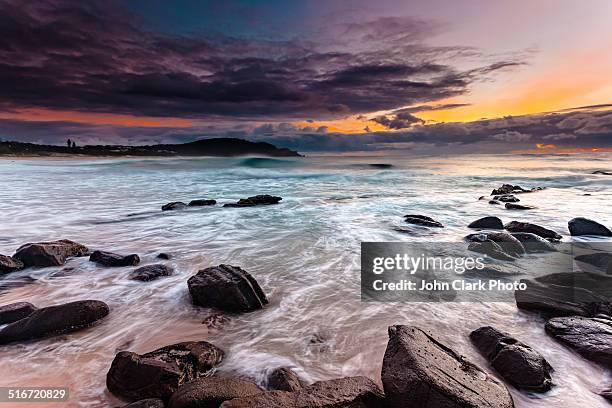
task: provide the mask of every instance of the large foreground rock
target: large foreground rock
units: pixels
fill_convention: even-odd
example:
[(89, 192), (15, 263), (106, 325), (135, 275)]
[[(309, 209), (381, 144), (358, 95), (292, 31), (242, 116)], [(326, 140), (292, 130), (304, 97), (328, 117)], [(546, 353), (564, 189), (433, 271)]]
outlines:
[(185, 342), (164, 347), (142, 355), (127, 351), (120, 352), (115, 357), (107, 374), (106, 384), (110, 392), (123, 399), (130, 401), (135, 401), (145, 398), (160, 398), (166, 400), (183, 384), (201, 377), (209, 375), (212, 369), (222, 361), (224, 354), (222, 350), (210, 343), (203, 341), (198, 342)]
[(115, 267), (134, 266), (140, 264), (140, 257), (136, 254), (126, 255), (126, 256), (104, 251), (94, 251), (90, 256), (89, 260), (103, 266), (110, 267)]
[(211, 307), (231, 312), (246, 312), (263, 308), (268, 302), (268, 301), (263, 291), (257, 282), (250, 274), (239, 267), (223, 264), (215, 267), (211, 267), (201, 270), (195, 275), (188, 280), (188, 286), (194, 304), (200, 306)]
[(592, 318), (574, 316), (572, 317), (560, 317), (551, 319), (546, 323), (545, 328), (546, 332), (562, 343), (571, 348), (584, 357), (600, 364), (608, 369), (612, 369), (612, 321), (610, 317)]
[(432, 227), (443, 228), (444, 226), (439, 222), (430, 217), (422, 215), (410, 214), (404, 216), (404, 221), (411, 224), (419, 225), (428, 227)]
[(22, 262), (26, 267), (35, 266), (40, 267), (59, 266), (63, 265), (68, 257), (86, 256), (89, 252), (87, 247), (78, 243), (68, 240), (58, 240), (58, 241), (34, 243), (29, 243), (19, 247), (13, 257)]
[(253, 396), (262, 392), (262, 391), (254, 382), (235, 378), (208, 377), (198, 379), (190, 382), (180, 387), (172, 396), (168, 404), (168, 408), (217, 408), (225, 401), (237, 398)]
[(504, 226), (505, 230), (515, 233), (531, 233), (539, 236), (546, 239), (555, 240), (559, 240), (563, 237), (554, 231), (540, 226), (538, 225), (526, 222), (513, 221), (508, 223)]
[(585, 218), (579, 217), (573, 219), (568, 222), (568, 228), (572, 236), (592, 235), (597, 236), (612, 236), (612, 231), (605, 226), (595, 221)]
[(33, 304), (26, 302), (19, 302), (1, 306), (0, 307), (0, 325), (12, 323), (28, 316), (38, 309)]
[(36, 310), (26, 317), (10, 324), (0, 331), (0, 344), (5, 344), (17, 341), (22, 341), (59, 335), (76, 331), (84, 328), (90, 326), (97, 321), (108, 315), (109, 309), (107, 305), (103, 302), (95, 300), (83, 300), (59, 305), (42, 308)]
[(529, 311), (542, 313), (550, 317), (569, 316), (585, 316), (590, 317), (601, 313), (608, 314), (612, 313), (612, 277), (588, 272), (566, 272), (547, 275), (533, 279), (522, 279), (521, 282), (527, 284), (527, 290), (515, 290), (515, 299), (518, 308)]
[(492, 216), (487, 216), (489, 217), (484, 217), (477, 220), (473, 222), (468, 225), (469, 228), (480, 229), (503, 229), (503, 224), (500, 218)]
[(553, 384), (550, 374), (552, 368), (542, 355), (530, 347), (507, 334), (499, 331), (489, 326), (474, 330), (470, 335), (470, 339), (475, 346), (503, 378), (518, 389), (541, 392), (549, 390)]
[(225, 408), (384, 408), (384, 395), (377, 385), (367, 377), (348, 377), (333, 380), (317, 382), (296, 392), (276, 391), (265, 392), (249, 397), (239, 398), (224, 402), (220, 407)]
[(152, 265), (148, 265), (138, 268), (131, 272), (128, 278), (132, 280), (145, 281), (151, 281), (159, 278), (164, 276), (168, 276), (172, 275), (174, 271), (171, 267), (161, 264), (154, 264)]
[(249, 207), (261, 205), (268, 205), (277, 204), (283, 199), (280, 197), (269, 195), (258, 195), (256, 196), (249, 197), (245, 199), (241, 199), (236, 203), (232, 203), (224, 204), (224, 207)]
[(292, 391), (296, 391), (303, 388), (298, 376), (294, 371), (287, 367), (278, 367), (270, 372), (267, 377), (266, 383), (268, 390)]
[(513, 401), (506, 387), (481, 369), (464, 358), (420, 328), (408, 326), (390, 326), (389, 331), (389, 340), (384, 357), (381, 375), (387, 402), (389, 408), (463, 408), (467, 407), (478, 408), (508, 408), (514, 406)]
[(24, 264), (20, 260), (4, 255), (0, 254), (0, 275), (20, 270), (24, 268)]

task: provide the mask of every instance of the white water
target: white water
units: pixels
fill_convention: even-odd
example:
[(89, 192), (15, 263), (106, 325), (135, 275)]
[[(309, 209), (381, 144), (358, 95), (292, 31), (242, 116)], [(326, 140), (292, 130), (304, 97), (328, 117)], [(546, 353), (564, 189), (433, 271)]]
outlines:
[[(0, 290), (0, 305), (24, 300), (43, 306), (87, 298), (108, 302), (112, 312), (100, 325), (66, 336), (0, 348), (0, 386), (70, 386), (70, 406), (104, 407), (122, 405), (105, 390), (105, 375), (117, 350), (130, 350), (141, 353), (169, 344), (189, 340), (208, 340), (228, 352), (220, 371), (238, 373), (262, 380), (264, 370), (281, 365), (293, 365), (307, 382), (351, 375), (365, 375), (379, 382), (388, 324), (411, 324), (430, 329), (444, 342), (488, 370), (487, 362), (472, 348), (467, 335), (478, 326), (489, 325), (507, 331), (540, 351), (554, 367), (553, 379), (557, 386), (547, 394), (529, 395), (510, 388), (517, 407), (603, 407), (608, 404), (596, 394), (611, 383), (611, 374), (570, 351), (543, 333), (544, 319), (519, 311), (513, 303), (421, 303), (360, 303), (359, 256), (360, 241), (458, 241), (469, 232), (466, 224), (485, 215), (499, 215), (504, 221), (527, 220), (553, 229), (567, 236), (567, 220), (582, 215), (611, 225), (612, 176), (590, 175), (593, 170), (612, 168), (611, 156), (601, 154), (584, 156), (477, 156), (453, 158), (325, 157), (286, 159), (205, 158), (199, 159), (56, 161), (0, 160), (0, 253), (11, 255), (24, 242), (68, 238), (93, 248), (141, 255), (142, 265), (157, 262), (155, 254), (166, 251), (174, 256), (167, 263), (175, 268), (176, 275), (145, 284), (126, 279), (132, 268), (101, 268), (84, 258), (70, 259), (64, 267), (27, 270), (6, 276), (0, 284), (30, 276), (34, 283)], [(202, 323), (215, 311), (191, 306), (185, 280), (202, 268), (222, 263), (238, 265), (252, 273), (263, 287), (271, 302), (264, 310), (222, 319), (213, 327)], [(222, 204), (262, 192), (284, 197), (278, 206), (251, 208), (206, 207), (161, 213), (162, 203), (212, 197)], [(522, 203), (538, 206), (536, 211), (512, 212), (476, 199), (507, 181), (527, 187), (545, 186), (548, 190), (523, 196)], [(430, 215), (443, 223), (447, 228), (404, 234), (394, 231), (406, 213)], [(369, 168), (366, 163), (393, 163), (392, 169)], [(323, 344), (311, 343), (313, 333), (325, 340)]]

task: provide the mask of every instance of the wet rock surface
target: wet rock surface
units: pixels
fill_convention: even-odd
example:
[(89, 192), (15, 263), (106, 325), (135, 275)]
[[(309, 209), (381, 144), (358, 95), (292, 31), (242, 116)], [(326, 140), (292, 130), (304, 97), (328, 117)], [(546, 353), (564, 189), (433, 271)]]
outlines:
[(492, 190), (491, 195), (503, 195), (512, 194), (527, 193), (542, 190), (542, 187), (537, 187), (530, 189), (525, 189), (518, 185), (504, 184), (500, 187)]
[(168, 276), (172, 275), (174, 272), (173, 268), (162, 264), (155, 264), (153, 265), (147, 265), (136, 269), (129, 274), (128, 278), (132, 280), (145, 281), (151, 281), (157, 279), (161, 277)]
[(563, 237), (554, 231), (538, 225), (526, 222), (513, 221), (508, 223), (503, 227), (508, 231), (514, 233), (529, 233), (534, 234), (541, 237), (545, 239), (555, 240), (559, 240)]
[(125, 255), (121, 255), (109, 252), (103, 251), (94, 251), (90, 256), (89, 260), (103, 266), (110, 267), (115, 267), (134, 266), (140, 264), (140, 259), (137, 254)]
[(59, 335), (76, 331), (90, 326), (97, 321), (108, 315), (109, 311), (108, 307), (104, 302), (93, 300), (83, 300), (49, 307), (41, 308), (34, 311), (26, 317), (8, 325), (0, 331), (0, 344), (6, 344), (12, 342), (43, 338)]
[(209, 375), (212, 369), (222, 361), (224, 354), (222, 350), (210, 343), (203, 341), (198, 342), (185, 342), (167, 346), (141, 355), (127, 351), (119, 352), (115, 357), (107, 374), (106, 383), (109, 391), (120, 398), (130, 401), (135, 401), (145, 398), (158, 398), (166, 400), (184, 384), (195, 379)]
[(384, 357), (381, 375), (388, 408), (461, 408), (466, 407), (509, 408), (514, 406), (513, 401), (505, 386), (490, 376), (481, 369), (464, 358), (420, 328), (412, 326), (390, 326), (389, 331), (389, 340)]
[(557, 250), (553, 244), (547, 240), (538, 235), (532, 233), (524, 232), (516, 232), (510, 234), (516, 238), (522, 243), (525, 248), (526, 252), (530, 253), (547, 252), (556, 252)]
[(217, 408), (225, 401), (231, 400), (237, 398), (249, 397), (264, 392), (254, 382), (246, 380), (233, 378), (211, 377), (205, 377), (190, 382), (180, 387), (172, 396), (168, 404), (168, 408)]
[(511, 203), (520, 202), (520, 199), (515, 196), (512, 194), (506, 194), (504, 195), (497, 195), (493, 197), (493, 200), (500, 201), (498, 202)]
[(194, 304), (200, 306), (211, 307), (231, 312), (247, 312), (263, 308), (268, 302), (268, 301), (263, 291), (257, 282), (250, 274), (239, 267), (221, 264), (223, 265), (212, 267), (201, 270), (195, 275), (188, 280), (188, 287)]
[(469, 337), (473, 344), (503, 378), (518, 389), (541, 392), (549, 390), (553, 384), (550, 373), (552, 368), (542, 355), (530, 347), (507, 334), (499, 331), (489, 326), (474, 330)]
[(167, 260), (171, 259), (171, 255), (167, 253), (162, 252), (157, 255), (156, 258), (160, 259)]
[(467, 249), (470, 251), (481, 253), (487, 255), (492, 258), (505, 261), (513, 261), (516, 259), (514, 256), (510, 255), (504, 251), (500, 245), (495, 242), (491, 240), (488, 240), (480, 242), (470, 242)]
[(26, 302), (18, 302), (1, 306), (0, 307), (0, 325), (12, 323), (28, 316), (38, 309), (33, 304)]
[(269, 195), (258, 195), (256, 196), (249, 197), (245, 199), (241, 199), (235, 203), (230, 203), (224, 204), (224, 207), (249, 207), (261, 205), (267, 205), (278, 204), (282, 199), (281, 197)]
[(198, 199), (194, 200), (191, 200), (188, 204), (188, 206), (192, 207), (205, 206), (209, 206), (216, 205), (216, 200), (208, 199)]
[(505, 205), (505, 208), (511, 210), (529, 210), (534, 209), (537, 207), (527, 205), (523, 205), (514, 203), (507, 202)]
[(404, 216), (404, 221), (411, 224), (419, 225), (429, 227), (436, 227), (440, 228), (445, 227), (441, 223), (428, 216), (411, 214)]
[(364, 377), (348, 377), (337, 379), (317, 382), (309, 386), (294, 392), (278, 391), (271, 391), (262, 393), (249, 397), (239, 398), (224, 402), (220, 407), (225, 408), (330, 408), (384, 408), (384, 395), (378, 386), (371, 379)]
[(20, 260), (4, 255), (0, 254), (0, 275), (20, 270), (24, 268), (24, 264)]
[(595, 236), (612, 236), (612, 231), (605, 226), (595, 221), (582, 217), (578, 217), (573, 219), (568, 222), (568, 228), (572, 236), (592, 235)]
[(39, 267), (60, 266), (64, 264), (67, 258), (72, 257), (78, 257), (87, 255), (89, 251), (87, 247), (78, 243), (68, 240), (59, 240), (56, 241), (33, 243), (26, 244), (17, 249), (13, 257), (23, 263), (27, 267), (35, 266)]
[(503, 229), (504, 227), (502, 222), (500, 218), (492, 216), (487, 216), (489, 217), (484, 217), (472, 222), (468, 226), (469, 228), (480, 229)]
[(521, 242), (510, 234), (505, 232), (489, 231), (485, 231), (473, 234), (469, 234), (464, 239), (469, 242), (475, 242), (482, 243), (491, 241), (497, 244), (503, 252), (513, 257), (517, 257), (526, 253), (526, 250)]
[(267, 388), (270, 390), (291, 391), (295, 391), (300, 389), (303, 387), (297, 375), (294, 371), (287, 367), (280, 367), (273, 370), (268, 374), (266, 382)]
[(182, 209), (188, 207), (186, 206), (188, 205), (183, 202), (171, 202), (162, 206), (161, 209), (163, 211), (169, 211)]
[(597, 363), (608, 369), (612, 369), (612, 318), (609, 316), (593, 318), (575, 316), (570, 317), (559, 317), (551, 319), (546, 323), (545, 328), (546, 332), (557, 340), (575, 351), (584, 357)]

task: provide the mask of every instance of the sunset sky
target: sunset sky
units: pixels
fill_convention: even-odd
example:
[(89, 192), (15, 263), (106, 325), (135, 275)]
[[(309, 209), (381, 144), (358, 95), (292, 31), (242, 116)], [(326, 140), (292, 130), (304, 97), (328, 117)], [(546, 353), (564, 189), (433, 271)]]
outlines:
[(137, 0), (120, 2), (56, 1), (21, 2), (0, 0), (0, 139), (62, 144), (67, 137), (85, 143), (130, 144), (189, 141), (210, 137), (236, 137), (266, 141), (303, 151), (412, 150), (450, 149), (454, 151), (607, 150), (612, 147), (612, 1), (536, 0), (492, 1), (480, 0), (276, 1), (164, 1)]

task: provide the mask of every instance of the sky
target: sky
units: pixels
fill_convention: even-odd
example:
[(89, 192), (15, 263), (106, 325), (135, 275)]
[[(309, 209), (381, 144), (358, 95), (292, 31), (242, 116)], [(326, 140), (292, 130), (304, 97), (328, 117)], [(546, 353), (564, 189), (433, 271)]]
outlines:
[(61, 145), (68, 137), (82, 144), (133, 144), (178, 143), (213, 137), (236, 137), (272, 143), (301, 151), (522, 152), (596, 152), (612, 150), (612, 2), (608, 0), (515, 0), (511, 2), (479, 0), (421, 0), (197, 1), (126, 0), (105, 2), (45, 0), (34, 2), (0, 0), (0, 139)]

